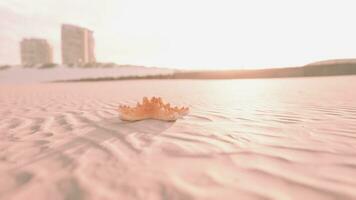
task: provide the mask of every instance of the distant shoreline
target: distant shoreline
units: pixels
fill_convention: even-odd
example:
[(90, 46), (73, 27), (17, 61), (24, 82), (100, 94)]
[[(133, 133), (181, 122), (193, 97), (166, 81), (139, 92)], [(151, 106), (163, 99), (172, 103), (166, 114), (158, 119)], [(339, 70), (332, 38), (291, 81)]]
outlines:
[(54, 81), (52, 82), (86, 82), (109, 81), (136, 80), (177, 80), (181, 79), (192, 80), (213, 80), (236, 79), (252, 79), (275, 78), (303, 77), (310, 77), (333, 76), (352, 75), (356, 75), (356, 63), (346, 63), (341, 62), (339, 63), (320, 63), (308, 65), (300, 67), (282, 68), (261, 69), (249, 70), (225, 70), (217, 71), (219, 70), (193, 71), (178, 71), (171, 74), (161, 75), (134, 76), (112, 77), (85, 78), (81, 79), (62, 80)]

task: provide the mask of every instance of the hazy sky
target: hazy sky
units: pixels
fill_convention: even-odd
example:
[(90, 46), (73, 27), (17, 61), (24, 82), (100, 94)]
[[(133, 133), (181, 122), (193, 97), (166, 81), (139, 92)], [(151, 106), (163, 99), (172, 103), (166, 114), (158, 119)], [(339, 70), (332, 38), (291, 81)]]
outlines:
[(15, 64), (20, 62), (19, 55), (19, 41), (24, 37), (40, 37), (48, 39), (54, 48), (55, 61), (60, 63), (60, 23), (76, 24), (93, 29), (96, 42), (96, 54), (98, 61), (161, 66), (198, 69), (205, 68), (215, 69), (230, 68), (252, 68), (300, 65), (319, 60), (338, 58), (356, 58), (356, 0), (222, 0), (44, 0), (0, 0), (0, 64), (6, 63)]

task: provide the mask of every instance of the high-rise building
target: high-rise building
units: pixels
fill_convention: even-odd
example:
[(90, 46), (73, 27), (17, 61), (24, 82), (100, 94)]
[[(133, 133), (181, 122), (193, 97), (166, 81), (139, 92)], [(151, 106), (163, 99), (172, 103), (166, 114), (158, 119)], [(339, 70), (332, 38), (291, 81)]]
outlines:
[(62, 58), (62, 64), (79, 64), (95, 62), (96, 61), (95, 57), (94, 52), (95, 45), (93, 35), (93, 31), (89, 30), (89, 29), (76, 26), (67, 24), (63, 24), (61, 28)]
[(20, 45), (21, 53), (21, 61), (23, 65), (31, 65), (48, 63), (52, 63), (53, 61), (53, 55), (52, 48), (49, 43), (44, 39), (30, 38), (26, 39), (26, 38), (21, 41)]

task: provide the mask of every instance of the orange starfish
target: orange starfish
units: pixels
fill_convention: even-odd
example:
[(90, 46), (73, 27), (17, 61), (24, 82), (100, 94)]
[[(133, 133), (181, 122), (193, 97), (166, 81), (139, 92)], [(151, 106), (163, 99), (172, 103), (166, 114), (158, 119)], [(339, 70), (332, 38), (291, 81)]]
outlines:
[(174, 108), (169, 105), (171, 104), (164, 104), (161, 98), (152, 97), (150, 100), (146, 97), (144, 97), (142, 103), (143, 104), (137, 103), (136, 107), (131, 107), (124, 105), (120, 105), (119, 108), (120, 117), (122, 120), (129, 121), (135, 121), (147, 119), (156, 119), (166, 121), (175, 121), (179, 118), (189, 113), (189, 108), (187, 107), (180, 107), (182, 108), (174, 107)]

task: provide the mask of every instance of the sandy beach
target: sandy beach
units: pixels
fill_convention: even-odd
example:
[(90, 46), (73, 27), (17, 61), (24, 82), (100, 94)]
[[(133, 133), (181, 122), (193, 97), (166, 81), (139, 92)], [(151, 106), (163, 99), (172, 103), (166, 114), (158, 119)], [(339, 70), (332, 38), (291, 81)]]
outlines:
[[(355, 76), (341, 77), (222, 81), (152, 80), (87, 83), (44, 83), (0, 85), (0, 199), (8, 200), (31, 199), (41, 200), (54, 199), (72, 200), (97, 199), (105, 200), (114, 199), (183, 199), (342, 199), (356, 199), (356, 93)], [(174, 122), (148, 120), (131, 123), (121, 121), (118, 116), (117, 107), (121, 104), (134, 104), (144, 96), (159, 96), (174, 105), (189, 106), (191, 111), (187, 116)]]

